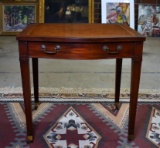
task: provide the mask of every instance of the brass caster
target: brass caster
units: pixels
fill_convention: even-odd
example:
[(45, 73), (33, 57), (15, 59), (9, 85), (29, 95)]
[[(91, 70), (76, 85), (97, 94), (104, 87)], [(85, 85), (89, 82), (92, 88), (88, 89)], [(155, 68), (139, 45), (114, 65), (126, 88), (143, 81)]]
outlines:
[(33, 142), (33, 136), (27, 136), (27, 142), (28, 144)]
[(132, 135), (128, 135), (128, 140), (131, 141), (134, 139), (134, 134)]
[(119, 109), (119, 102), (115, 102), (115, 106), (118, 111)]
[(37, 110), (39, 105), (39, 102), (35, 102), (35, 106), (34, 109)]

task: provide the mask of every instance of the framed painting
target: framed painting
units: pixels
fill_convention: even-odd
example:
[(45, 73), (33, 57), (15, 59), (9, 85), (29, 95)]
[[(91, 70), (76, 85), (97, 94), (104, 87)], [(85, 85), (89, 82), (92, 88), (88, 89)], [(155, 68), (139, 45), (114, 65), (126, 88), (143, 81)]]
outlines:
[(160, 37), (160, 4), (159, 6), (155, 5), (148, 5), (140, 4), (138, 7), (138, 22), (137, 31), (143, 35), (145, 36), (154, 37)]
[(39, 14), (39, 22), (42, 23), (93, 23), (94, 21), (94, 5), (93, 0), (39, 0), (39, 9), (40, 7)]
[(101, 22), (104, 23), (116, 23), (127, 24), (132, 28), (134, 29), (135, 28), (134, 25), (134, 0), (101, 0)]
[(0, 34), (5, 35), (15, 35), (23, 30), (28, 24), (37, 22), (37, 4), (21, 3), (1, 3), (0, 6), (0, 20), (1, 24), (0, 25)]

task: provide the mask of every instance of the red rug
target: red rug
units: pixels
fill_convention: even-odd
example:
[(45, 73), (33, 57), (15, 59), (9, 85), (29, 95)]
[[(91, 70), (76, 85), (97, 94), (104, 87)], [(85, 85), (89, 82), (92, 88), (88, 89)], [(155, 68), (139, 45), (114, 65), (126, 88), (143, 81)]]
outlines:
[(28, 145), (26, 142), (26, 129), (24, 112), (24, 108), (22, 103), (1, 103), (0, 106), (0, 147), (3, 148), (5, 147), (10, 148), (22, 148), (26, 147), (33, 148), (44, 148), (48, 147), (55, 148), (139, 148), (152, 148), (160, 146), (160, 105), (157, 103), (139, 103), (137, 110), (137, 114), (135, 132), (135, 139), (129, 143), (127, 139), (128, 111), (128, 103), (121, 103), (120, 108), (118, 112), (112, 104), (102, 103), (72, 103), (68, 103), (64, 104), (60, 103), (52, 104), (54, 103), (41, 103), (38, 109), (33, 111), (34, 133), (34, 142)]

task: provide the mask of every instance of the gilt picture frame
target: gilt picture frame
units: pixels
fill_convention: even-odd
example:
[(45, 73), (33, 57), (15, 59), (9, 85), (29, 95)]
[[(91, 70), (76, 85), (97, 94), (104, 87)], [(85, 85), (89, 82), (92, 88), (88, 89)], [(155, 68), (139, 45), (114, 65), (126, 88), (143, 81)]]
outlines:
[(33, 23), (39, 22), (38, 21), (38, 13), (37, 4), (35, 3), (1, 3), (0, 6), (0, 34), (3, 35), (15, 35), (22, 31), (28, 24)]
[(134, 29), (135, 28), (134, 11), (134, 0), (101, 0), (101, 23), (118, 23), (127, 24), (132, 28)]
[(93, 23), (94, 21), (94, 4), (93, 0), (66, 0), (39, 0), (39, 22), (42, 23)]

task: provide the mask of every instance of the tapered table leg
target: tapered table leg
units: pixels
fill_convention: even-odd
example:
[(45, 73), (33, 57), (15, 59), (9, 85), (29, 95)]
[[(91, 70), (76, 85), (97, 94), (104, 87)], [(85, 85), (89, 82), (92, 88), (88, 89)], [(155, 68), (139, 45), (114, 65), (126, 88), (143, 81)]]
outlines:
[(39, 88), (38, 90), (39, 86), (38, 80), (39, 82), (38, 73), (38, 58), (32, 58), (32, 64), (33, 78), (33, 83), (34, 91), (35, 105), (35, 109), (37, 109), (39, 104)]
[(21, 57), (20, 60), (21, 73), (22, 81), (23, 92), (24, 100), (25, 111), (26, 119), (27, 134), (27, 138), (28, 142), (32, 142), (33, 141), (32, 124), (32, 113), (31, 100), (31, 96), (30, 81), (30, 77), (29, 62), (29, 58), (25, 57)]
[(133, 140), (134, 138), (134, 130), (135, 126), (136, 112), (138, 97), (139, 86), (140, 78), (141, 70), (141, 66), (142, 58), (136, 58), (136, 57), (132, 59), (131, 74), (131, 85), (130, 100), (129, 117), (128, 134), (128, 140)]
[(121, 79), (122, 65), (122, 59), (116, 59), (116, 70), (115, 74), (116, 72), (116, 76), (115, 80), (116, 78), (115, 85), (115, 105), (118, 110), (119, 104), (120, 93)]

